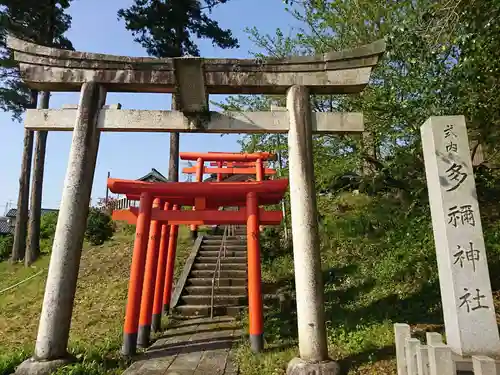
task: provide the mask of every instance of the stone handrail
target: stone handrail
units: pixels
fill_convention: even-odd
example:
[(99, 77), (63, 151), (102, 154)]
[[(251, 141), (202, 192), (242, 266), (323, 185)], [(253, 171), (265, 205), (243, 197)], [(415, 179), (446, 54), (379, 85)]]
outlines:
[(456, 375), (457, 371), (465, 372), (469, 372), (473, 371), (473, 375), (497, 375), (497, 364), (495, 360), (486, 356), (474, 356), (467, 358), (461, 357), (452, 352), (451, 348), (444, 343), (441, 334), (434, 332), (426, 332), (426, 344), (424, 345), (416, 338), (411, 337), (410, 325), (406, 324), (396, 323), (394, 326), (397, 366), (397, 371), (398, 375)]

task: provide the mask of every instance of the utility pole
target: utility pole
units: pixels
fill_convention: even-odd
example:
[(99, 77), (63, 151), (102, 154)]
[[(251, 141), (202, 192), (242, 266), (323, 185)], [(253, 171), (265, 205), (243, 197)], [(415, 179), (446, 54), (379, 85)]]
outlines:
[[(109, 189), (107, 185), (107, 181), (106, 183), (106, 187), (105, 200), (105, 204), (107, 207), (109, 195)], [(110, 177), (111, 176), (109, 171), (108, 170), (107, 178), (109, 179)]]

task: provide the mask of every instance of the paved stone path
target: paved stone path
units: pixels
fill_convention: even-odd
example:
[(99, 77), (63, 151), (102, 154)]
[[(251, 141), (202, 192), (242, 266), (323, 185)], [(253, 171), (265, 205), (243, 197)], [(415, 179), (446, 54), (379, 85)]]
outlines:
[(164, 335), (160, 338), (125, 371), (122, 375), (212, 375), (237, 375), (238, 370), (233, 359), (233, 348), (241, 336), (242, 331), (237, 321), (229, 317), (215, 317), (214, 319), (204, 318), (190, 319), (176, 322), (166, 331)]

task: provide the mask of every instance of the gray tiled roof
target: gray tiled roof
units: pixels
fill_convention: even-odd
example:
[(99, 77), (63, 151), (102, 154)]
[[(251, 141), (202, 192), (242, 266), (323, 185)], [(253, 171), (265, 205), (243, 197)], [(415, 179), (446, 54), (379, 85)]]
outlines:
[(154, 168), (152, 168), (151, 172), (150, 172), (144, 176), (136, 180), (139, 180), (137, 181), (157, 182), (169, 182), (169, 180), (157, 170)]
[(6, 217), (0, 217), (0, 234), (10, 234), (12, 230), (12, 229), (8, 221), (8, 218)]
[[(12, 208), (7, 212), (6, 217), (11, 218), (16, 217), (17, 211), (17, 209), (16, 208)], [(50, 209), (42, 208), (41, 211), (41, 215), (47, 214), (48, 213), (57, 212), (60, 210), (56, 209)]]

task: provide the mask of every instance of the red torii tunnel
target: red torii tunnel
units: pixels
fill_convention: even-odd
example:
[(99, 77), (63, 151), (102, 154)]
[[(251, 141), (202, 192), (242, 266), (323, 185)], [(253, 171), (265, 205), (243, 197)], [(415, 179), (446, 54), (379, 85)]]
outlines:
[[(273, 175), (277, 172), (271, 169), (267, 169), (263, 166), (265, 161), (275, 159), (275, 155), (267, 152), (247, 153), (217, 152), (200, 153), (194, 152), (181, 152), (179, 155), (181, 160), (197, 161), (196, 167), (184, 168), (183, 173), (196, 173), (196, 182), (201, 182), (203, 179), (203, 174), (210, 173), (217, 173), (217, 182), (221, 182), (223, 174), (244, 174), (255, 175), (257, 181), (263, 181), (265, 175)], [(192, 240), (196, 240), (198, 234), (197, 225), (194, 224), (190, 226)], [(244, 165), (248, 168), (237, 168), (234, 166), (228, 168), (227, 163), (239, 163)], [(204, 162), (211, 162), (216, 164), (217, 168), (204, 168)], [(226, 164), (226, 168), (222, 167)]]
[[(282, 211), (266, 211), (259, 208), (259, 204), (276, 204), (282, 199), (288, 186), (288, 179), (283, 179), (252, 182), (235, 182), (155, 183), (109, 178), (108, 187), (112, 193), (126, 194), (129, 199), (140, 199), (139, 208), (113, 212), (113, 219), (136, 224), (136, 235), (134, 245), (124, 328), (123, 355), (133, 355), (136, 351), (137, 346), (148, 347), (151, 328), (158, 329), (161, 319), (162, 305), (164, 312), (168, 313), (172, 290), (178, 224), (247, 224), (248, 286), (250, 337), (253, 347), (263, 348), (263, 309), (261, 287), (259, 224), (278, 225), (282, 219)], [(238, 211), (220, 211), (213, 208), (227, 205), (243, 207)], [(192, 205), (196, 210), (182, 211), (178, 208), (184, 205)], [(147, 241), (146, 233), (150, 233)]]

